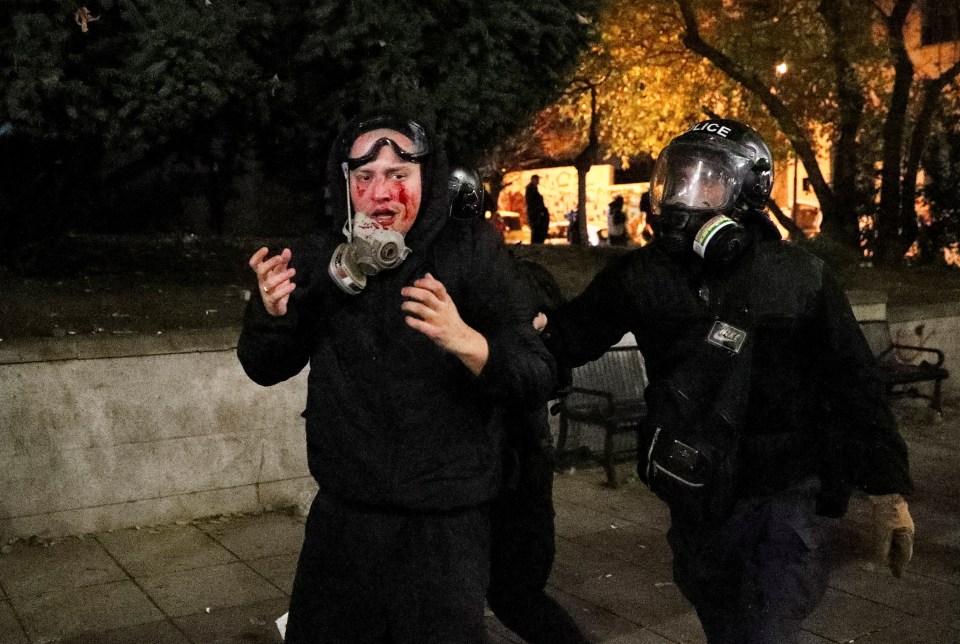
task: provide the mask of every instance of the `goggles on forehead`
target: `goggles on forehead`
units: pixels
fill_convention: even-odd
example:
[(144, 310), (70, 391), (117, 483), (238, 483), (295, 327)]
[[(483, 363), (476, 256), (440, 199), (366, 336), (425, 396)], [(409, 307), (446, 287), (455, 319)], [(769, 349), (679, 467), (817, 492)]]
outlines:
[[(426, 134), (422, 126), (412, 121), (404, 121), (388, 117), (378, 117), (360, 122), (344, 140), (345, 148), (344, 158), (348, 168), (352, 170), (375, 160), (381, 149), (385, 146), (389, 145), (399, 158), (407, 162), (420, 163), (429, 153), (429, 146)], [(364, 154), (356, 157), (349, 157), (350, 148), (361, 134), (380, 129), (390, 129), (406, 136), (411, 142), (409, 150), (393, 139), (387, 136), (382, 137), (373, 142)]]

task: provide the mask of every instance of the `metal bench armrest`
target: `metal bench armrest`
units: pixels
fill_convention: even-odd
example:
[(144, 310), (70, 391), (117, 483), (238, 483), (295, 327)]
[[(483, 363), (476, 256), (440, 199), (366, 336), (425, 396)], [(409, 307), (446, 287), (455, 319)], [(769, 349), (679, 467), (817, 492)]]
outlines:
[[(608, 391), (574, 386), (569, 389), (560, 404), (560, 412), (569, 418), (575, 420), (600, 422), (610, 415), (613, 409), (613, 395)], [(582, 399), (582, 397), (596, 399), (595, 407), (592, 403), (589, 409), (579, 409), (577, 405), (572, 404), (574, 400)]]
[(899, 350), (899, 349), (932, 354), (937, 357), (937, 361), (934, 366), (941, 367), (945, 359), (944, 351), (932, 348), (894, 343), (889, 349), (882, 354), (884, 356), (895, 350)]

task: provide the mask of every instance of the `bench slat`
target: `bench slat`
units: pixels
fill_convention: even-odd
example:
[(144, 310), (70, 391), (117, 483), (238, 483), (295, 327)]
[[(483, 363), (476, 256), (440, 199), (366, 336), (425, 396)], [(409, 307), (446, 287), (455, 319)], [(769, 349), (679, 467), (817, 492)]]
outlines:
[[(634, 433), (645, 412), (643, 393), (647, 383), (643, 359), (636, 346), (615, 346), (598, 359), (572, 370), (572, 385), (560, 405), (560, 434), (558, 442), (558, 454), (573, 452), (567, 445), (571, 423), (602, 429), (604, 448), (600, 460), (606, 469), (609, 485), (616, 487), (618, 483), (615, 467), (615, 463), (619, 455), (614, 448), (615, 435)], [(635, 456), (635, 441), (629, 452), (631, 458)]]

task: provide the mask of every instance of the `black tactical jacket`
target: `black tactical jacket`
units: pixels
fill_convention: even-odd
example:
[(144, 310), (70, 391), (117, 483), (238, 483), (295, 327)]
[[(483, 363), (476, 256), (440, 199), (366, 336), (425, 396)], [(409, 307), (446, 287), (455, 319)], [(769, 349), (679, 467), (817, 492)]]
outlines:
[[(748, 299), (755, 327), (740, 479), (741, 495), (772, 494), (813, 475), (821, 477), (820, 512), (834, 517), (844, 513), (852, 485), (870, 494), (907, 493), (911, 489), (906, 448), (889, 409), (874, 361), (844, 294), (822, 261), (795, 245), (772, 238), (761, 224), (752, 224), (754, 257)], [(691, 352), (689, 328), (694, 324), (706, 328), (720, 316), (725, 298), (744, 296), (731, 294), (733, 269), (710, 268), (693, 256), (678, 260), (666, 254), (654, 243), (619, 258), (599, 273), (589, 287), (551, 319), (544, 336), (561, 367), (577, 366), (598, 357), (627, 332), (635, 334), (651, 383), (663, 378), (682, 356)]]

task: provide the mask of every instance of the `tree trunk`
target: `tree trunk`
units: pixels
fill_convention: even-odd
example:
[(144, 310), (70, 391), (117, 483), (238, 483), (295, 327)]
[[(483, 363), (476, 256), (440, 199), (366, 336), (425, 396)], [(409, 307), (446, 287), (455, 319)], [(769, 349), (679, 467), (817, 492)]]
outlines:
[(912, 223), (912, 227), (909, 231), (909, 238), (914, 238), (919, 233), (915, 209), (916, 203), (916, 181), (923, 153), (930, 130), (932, 121), (944, 87), (952, 81), (960, 71), (960, 61), (940, 76), (923, 82), (921, 105), (910, 140), (904, 168), (900, 210), (904, 224)]
[(832, 163), (832, 188), (838, 214), (824, 217), (823, 226), (829, 236), (841, 240), (844, 245), (856, 246), (858, 239), (858, 215), (863, 204), (857, 186), (857, 178), (859, 167), (859, 147), (857, 136), (861, 123), (865, 100), (862, 89), (844, 48), (846, 40), (843, 27), (843, 9), (846, 2), (825, 0), (818, 8), (830, 31), (830, 54), (836, 77), (839, 115), (838, 134), (833, 146)]
[(576, 167), (577, 171), (578, 185), (577, 212), (576, 224), (578, 229), (578, 235), (573, 238), (577, 240), (578, 245), (589, 245), (586, 210), (587, 199), (586, 184), (586, 176), (590, 169), (591, 165), (582, 164), (578, 163)]
[(877, 235), (876, 259), (881, 264), (895, 264), (902, 260), (904, 253), (914, 240), (909, 231), (916, 232), (916, 221), (905, 225), (903, 215), (900, 211), (904, 133), (906, 125), (906, 118), (914, 72), (913, 66), (905, 47), (903, 37), (903, 25), (914, 0), (898, 0), (887, 21), (888, 36), (891, 54), (894, 60), (895, 78), (887, 116), (883, 128), (883, 141), (880, 202), (875, 223)]
[(769, 199), (767, 203), (767, 207), (774, 216), (778, 223), (786, 229), (788, 234), (791, 239), (801, 239), (805, 236), (803, 232), (796, 223), (794, 219), (786, 216), (775, 201)]
[(599, 119), (597, 111), (596, 83), (588, 83), (591, 99), (589, 132), (587, 146), (576, 156), (575, 165), (578, 175), (577, 224), (578, 234), (575, 238), (580, 245), (589, 245), (586, 208), (587, 199), (586, 176), (590, 169), (597, 161), (599, 150)]

